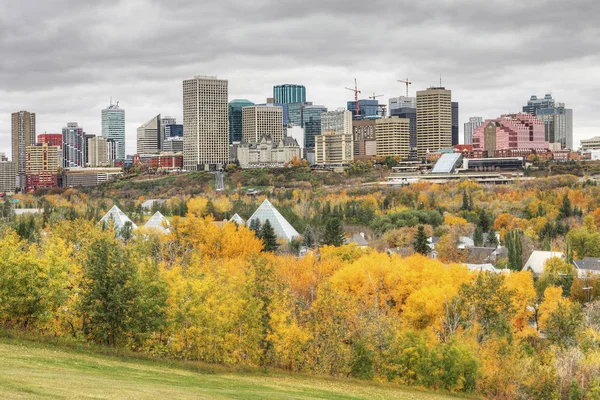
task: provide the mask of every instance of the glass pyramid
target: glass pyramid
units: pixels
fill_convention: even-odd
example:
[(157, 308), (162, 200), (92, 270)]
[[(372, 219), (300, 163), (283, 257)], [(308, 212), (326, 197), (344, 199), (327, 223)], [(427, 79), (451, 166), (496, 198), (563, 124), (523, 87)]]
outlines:
[(164, 233), (167, 233), (170, 225), (167, 219), (158, 211), (145, 223), (144, 228), (148, 228), (157, 229)]
[(244, 225), (245, 223), (245, 222), (242, 217), (240, 217), (236, 212), (229, 221), (230, 222), (234, 222), (238, 224), (239, 225)]
[(121, 230), (127, 222), (131, 223), (131, 229), (137, 229), (137, 227), (129, 217), (115, 205), (110, 209), (107, 213), (100, 221), (102, 223), (107, 227), (112, 219), (113, 223), (114, 230)]
[(293, 228), (293, 227), (279, 212), (268, 200), (265, 200), (259, 207), (246, 223), (249, 226), (253, 220), (258, 219), (263, 226), (267, 220), (269, 220), (278, 238), (289, 241), (301, 235)]

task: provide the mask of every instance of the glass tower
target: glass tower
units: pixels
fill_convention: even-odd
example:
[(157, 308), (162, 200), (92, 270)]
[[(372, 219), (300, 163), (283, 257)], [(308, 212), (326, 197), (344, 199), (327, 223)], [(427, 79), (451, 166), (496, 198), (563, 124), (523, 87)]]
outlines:
[(254, 106), (254, 103), (248, 100), (244, 99), (237, 99), (229, 102), (228, 107), (229, 129), (229, 143), (238, 142), (242, 142), (242, 126), (243, 128), (242, 109), (245, 107)]
[(116, 143), (117, 149), (117, 159), (121, 160), (125, 160), (125, 110), (118, 107), (118, 101), (115, 105), (111, 104), (108, 108), (102, 110), (102, 136), (107, 139), (111, 139)]
[(353, 119), (362, 119), (370, 117), (378, 117), (378, 100), (366, 100), (358, 100), (359, 112), (358, 117), (356, 114), (356, 101), (347, 101), (347, 110), (351, 111), (353, 115)]
[(284, 84), (282, 85), (278, 85), (273, 88), (273, 98), (275, 99), (275, 103), (282, 104), (298, 103), (302, 103), (306, 102), (306, 90), (303, 85), (291, 84)]

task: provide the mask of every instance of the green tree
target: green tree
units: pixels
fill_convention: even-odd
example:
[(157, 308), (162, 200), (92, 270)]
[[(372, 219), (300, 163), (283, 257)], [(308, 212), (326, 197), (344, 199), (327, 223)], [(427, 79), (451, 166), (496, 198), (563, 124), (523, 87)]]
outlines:
[(335, 217), (331, 217), (327, 220), (324, 233), (321, 241), (322, 245), (327, 245), (339, 247), (345, 243), (345, 236), (344, 231), (341, 220)]
[(462, 201), (461, 211), (471, 211), (471, 206), (470, 199), (466, 191), (467, 190), (463, 190)]
[(304, 233), (303, 240), (303, 245), (308, 248), (313, 248), (315, 244), (315, 239), (313, 231), (311, 227), (307, 226)]
[(428, 243), (428, 238), (425, 232), (423, 225), (419, 225), (415, 239), (413, 243), (413, 248), (415, 252), (424, 255), (428, 255), (431, 250)]
[(279, 247), (277, 241), (277, 237), (273, 227), (268, 219), (267, 219), (262, 227), (260, 231), (260, 238), (264, 244), (264, 251), (271, 252), (275, 252)]
[(474, 245), (477, 247), (479, 247), (483, 246), (484, 242), (483, 235), (483, 231), (481, 227), (479, 226), (478, 225), (475, 229), (473, 236)]
[(573, 210), (570, 199), (569, 199), (568, 195), (568, 191), (566, 192), (563, 198), (562, 204), (559, 210), (559, 216), (563, 218), (565, 218), (569, 217), (573, 214)]
[(254, 219), (250, 221), (249, 229), (255, 232), (256, 235), (259, 236), (261, 231), (261, 223), (259, 219), (257, 218)]
[(550, 315), (546, 323), (546, 336), (550, 342), (564, 348), (575, 345), (577, 341), (576, 337), (578, 332), (581, 328), (583, 317), (581, 310), (581, 306), (577, 303), (564, 304), (559, 302), (558, 306)]
[(498, 243), (498, 240), (496, 236), (496, 233), (492, 227), (489, 231), (487, 237), (485, 245), (488, 247), (497, 247)]
[(523, 267), (523, 259), (521, 233), (519, 230), (510, 230), (505, 235), (505, 245), (508, 251), (508, 268), (515, 271), (520, 271)]

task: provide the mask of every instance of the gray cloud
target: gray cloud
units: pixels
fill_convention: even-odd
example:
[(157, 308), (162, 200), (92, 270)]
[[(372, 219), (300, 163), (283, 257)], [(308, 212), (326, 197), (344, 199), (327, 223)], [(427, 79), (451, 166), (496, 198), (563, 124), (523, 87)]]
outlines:
[(10, 152), (10, 113), (22, 109), (38, 112), (38, 132), (58, 132), (69, 121), (78, 121), (90, 134), (100, 132), (100, 111), (113, 95), (126, 110), (129, 153), (135, 150), (135, 128), (158, 113), (181, 117), (181, 80), (200, 74), (213, 74), (229, 80), (230, 98), (246, 98), (259, 102), (271, 95), (274, 84), (295, 82), (306, 85), (309, 100), (332, 108), (343, 107), (353, 94), (345, 89), (357, 78), (364, 97), (374, 92), (389, 97), (404, 94), (404, 86), (395, 81), (408, 76), (413, 82), (410, 92), (438, 84), (441, 73), (444, 86), (453, 90), (453, 99), (460, 102), (461, 125), (470, 116), (495, 117), (502, 113), (518, 111), (531, 95), (552, 92), (556, 99), (575, 109), (575, 141), (597, 133), (596, 111), (600, 108), (599, 90), (600, 30), (595, 21), (600, 5), (588, 0), (561, 2), (553, 0), (511, 1), (502, 0), (480, 1), (459, 0), (403, 2), (384, 0), (356, 3), (341, 0), (271, 1), (116, 0), (110, 1), (67, 0), (19, 1), (0, 0), (0, 151)]

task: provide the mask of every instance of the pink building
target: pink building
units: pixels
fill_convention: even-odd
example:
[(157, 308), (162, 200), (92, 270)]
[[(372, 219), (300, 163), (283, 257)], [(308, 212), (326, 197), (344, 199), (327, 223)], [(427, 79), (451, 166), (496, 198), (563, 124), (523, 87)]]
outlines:
[(494, 157), (495, 152), (501, 150), (525, 149), (542, 150), (548, 150), (549, 144), (545, 139), (545, 132), (544, 123), (540, 121), (533, 115), (522, 113), (516, 114), (508, 114), (492, 120), (487, 120), (473, 132), (473, 151), (478, 150), (487, 151), (488, 157)]

